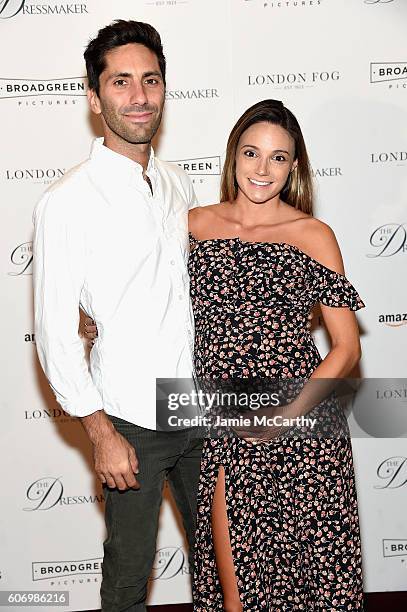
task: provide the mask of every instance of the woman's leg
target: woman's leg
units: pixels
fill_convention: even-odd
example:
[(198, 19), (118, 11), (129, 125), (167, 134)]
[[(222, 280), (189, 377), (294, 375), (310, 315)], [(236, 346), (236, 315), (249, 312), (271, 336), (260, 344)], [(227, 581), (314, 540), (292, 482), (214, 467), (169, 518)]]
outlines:
[(229, 531), (225, 495), (225, 471), (223, 466), (220, 466), (212, 504), (212, 533), (215, 555), (219, 578), (223, 593), (224, 607), (225, 612), (243, 612), (243, 607), (240, 599), (233, 560)]

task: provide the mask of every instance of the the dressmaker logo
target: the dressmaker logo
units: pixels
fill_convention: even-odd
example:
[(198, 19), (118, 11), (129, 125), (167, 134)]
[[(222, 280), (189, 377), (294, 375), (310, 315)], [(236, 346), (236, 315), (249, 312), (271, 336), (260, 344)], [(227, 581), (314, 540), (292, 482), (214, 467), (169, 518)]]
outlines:
[(273, 0), (269, 1), (261, 0), (242, 0), (246, 4), (250, 4), (259, 8), (284, 9), (285, 8), (313, 8), (321, 6), (323, 4), (323, 0)]
[(395, 0), (364, 0), (364, 3), (367, 4), (387, 4), (392, 2)]
[(394, 557), (407, 556), (407, 539), (382, 539), (383, 547), (383, 557)]
[(312, 175), (316, 178), (328, 178), (340, 176), (343, 176), (342, 168), (338, 167), (322, 167), (318, 168), (313, 168), (312, 171)]
[(387, 84), (388, 89), (407, 89), (407, 62), (372, 62), (370, 65), (370, 83), (376, 85), (382, 83)]
[(389, 313), (385, 314), (379, 314), (379, 323), (385, 325), (389, 327), (397, 328), (402, 326), (407, 325), (407, 313)]
[(338, 70), (324, 68), (310, 72), (279, 72), (255, 74), (249, 74), (247, 78), (247, 85), (250, 87), (266, 87), (275, 90), (304, 89), (326, 85), (329, 83), (337, 83), (342, 76)]
[(71, 496), (64, 496), (64, 487), (60, 478), (56, 477), (45, 477), (37, 480), (28, 486), (26, 493), (26, 499), (30, 504), (22, 509), (29, 512), (49, 510), (56, 507), (88, 504), (103, 503), (104, 499), (102, 494), (77, 495)]
[(169, 546), (157, 550), (151, 580), (170, 580), (179, 575), (188, 575), (190, 571), (186, 554), (183, 548), (179, 546)]
[(166, 100), (183, 100), (194, 101), (198, 100), (220, 98), (219, 90), (215, 88), (203, 88), (201, 89), (170, 89), (166, 90), (165, 96)]
[(94, 558), (90, 559), (61, 561), (50, 561), (32, 562), (32, 580), (34, 581), (47, 580), (71, 576), (82, 576), (102, 573), (102, 566), (103, 558)]
[(407, 484), (407, 457), (396, 456), (398, 457), (390, 457), (381, 462), (377, 470), (377, 476), (381, 484), (375, 485), (374, 489), (399, 489)]
[(8, 273), (11, 276), (17, 276), (32, 275), (33, 251), (33, 247), (32, 242), (27, 242), (20, 244), (14, 248), (10, 256), (11, 263), (13, 266), (13, 270)]
[(368, 258), (387, 257), (407, 253), (407, 233), (405, 224), (389, 223), (380, 226), (374, 230), (370, 236), (369, 242), (374, 251), (366, 254)]
[(29, 182), (33, 184), (42, 184), (47, 185), (60, 178), (65, 174), (65, 169), (59, 168), (14, 168), (5, 170), (4, 175), (4, 179), (8, 181), (23, 182)]
[(370, 153), (370, 162), (373, 164), (391, 164), (394, 166), (404, 166), (407, 159), (407, 151), (385, 151), (381, 152)]
[(380, 463), (377, 469), (377, 476), (381, 483), (374, 486), (375, 489), (399, 489), (407, 484), (407, 457), (401, 456), (395, 456), (386, 459)]
[(31, 0), (0, 0), (0, 19), (8, 19), (22, 15), (80, 15), (89, 13), (88, 9), (87, 2), (75, 3), (63, 3), (51, 2), (40, 4), (36, 4)]

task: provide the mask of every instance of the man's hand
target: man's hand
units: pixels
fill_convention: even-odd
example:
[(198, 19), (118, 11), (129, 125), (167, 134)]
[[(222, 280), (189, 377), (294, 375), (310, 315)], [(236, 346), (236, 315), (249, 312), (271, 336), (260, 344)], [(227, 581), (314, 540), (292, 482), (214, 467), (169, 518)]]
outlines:
[(90, 415), (81, 418), (82, 423), (91, 440), (93, 445), (95, 470), (98, 477), (103, 484), (107, 484), (111, 488), (117, 488), (122, 491), (132, 488), (139, 490), (140, 486), (135, 476), (138, 472), (138, 462), (134, 448), (115, 428), (103, 411), (98, 411)]

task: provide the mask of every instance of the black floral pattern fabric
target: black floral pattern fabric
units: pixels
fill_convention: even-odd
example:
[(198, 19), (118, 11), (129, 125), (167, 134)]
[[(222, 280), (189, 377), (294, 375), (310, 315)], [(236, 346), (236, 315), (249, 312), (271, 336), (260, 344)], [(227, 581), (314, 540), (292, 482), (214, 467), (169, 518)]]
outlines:
[[(269, 611), (278, 612), (305, 611), (362, 611), (362, 576), (359, 525), (350, 436), (305, 438), (291, 435), (254, 443), (238, 436), (205, 439), (198, 493), (198, 512), (193, 590), (195, 612), (222, 612), (223, 598), (216, 565), (211, 530), (211, 508), (219, 467), (225, 470), (226, 500), (230, 538), (240, 596), (245, 612)], [(195, 362), (197, 376), (202, 379), (239, 380), (246, 378), (308, 378), (322, 359), (307, 328), (308, 316), (316, 302), (335, 307), (347, 307), (355, 311), (365, 306), (356, 290), (344, 276), (327, 268), (294, 246), (286, 243), (244, 242), (238, 238), (199, 240), (190, 235), (189, 271), (191, 280), (191, 295), (195, 321)], [(330, 410), (339, 410), (339, 406), (331, 404)]]

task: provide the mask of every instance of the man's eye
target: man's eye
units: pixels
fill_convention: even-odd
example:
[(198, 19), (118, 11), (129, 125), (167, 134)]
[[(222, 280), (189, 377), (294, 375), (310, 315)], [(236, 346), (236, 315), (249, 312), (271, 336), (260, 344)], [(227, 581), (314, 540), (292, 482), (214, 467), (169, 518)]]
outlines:
[(159, 81), (158, 80), (154, 78), (149, 78), (151, 79), (147, 79), (146, 82), (149, 85), (155, 85), (159, 83)]
[(125, 85), (126, 83), (126, 81), (122, 79), (119, 79), (114, 82), (114, 85), (118, 85), (119, 87)]

